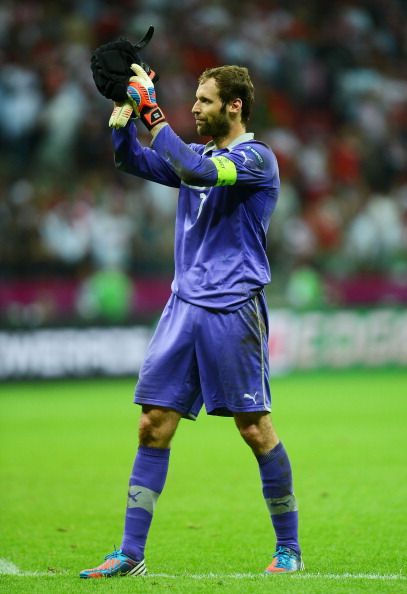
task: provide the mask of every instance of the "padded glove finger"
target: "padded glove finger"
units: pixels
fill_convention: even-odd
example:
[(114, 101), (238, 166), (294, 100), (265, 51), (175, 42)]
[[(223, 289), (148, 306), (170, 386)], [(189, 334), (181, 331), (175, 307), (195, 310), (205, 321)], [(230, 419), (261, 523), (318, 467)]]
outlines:
[(114, 103), (115, 105), (109, 120), (109, 127), (117, 129), (125, 127), (131, 117), (139, 117), (138, 109), (136, 112), (135, 106), (129, 100), (121, 104)]

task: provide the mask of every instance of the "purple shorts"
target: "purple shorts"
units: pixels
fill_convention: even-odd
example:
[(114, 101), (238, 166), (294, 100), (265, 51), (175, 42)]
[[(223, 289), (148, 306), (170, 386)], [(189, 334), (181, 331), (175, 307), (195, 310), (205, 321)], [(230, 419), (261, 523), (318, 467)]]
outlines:
[(241, 412), (270, 411), (271, 401), (269, 382), (268, 339), (268, 315), (264, 295), (260, 292), (235, 312), (220, 312), (206, 309), (187, 303), (173, 294), (166, 305), (148, 349), (147, 355), (141, 370), (135, 396), (135, 403), (160, 406), (178, 411), (186, 418), (195, 419), (204, 403), (208, 414), (228, 416)]

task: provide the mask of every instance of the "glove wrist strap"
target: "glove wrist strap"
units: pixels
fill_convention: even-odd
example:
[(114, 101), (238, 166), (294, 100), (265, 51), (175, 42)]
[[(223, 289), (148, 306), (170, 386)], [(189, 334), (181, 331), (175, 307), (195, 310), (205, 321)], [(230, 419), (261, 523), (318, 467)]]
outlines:
[(159, 106), (153, 106), (155, 107), (143, 109), (140, 115), (140, 118), (148, 130), (150, 131), (158, 124), (166, 121), (165, 115)]

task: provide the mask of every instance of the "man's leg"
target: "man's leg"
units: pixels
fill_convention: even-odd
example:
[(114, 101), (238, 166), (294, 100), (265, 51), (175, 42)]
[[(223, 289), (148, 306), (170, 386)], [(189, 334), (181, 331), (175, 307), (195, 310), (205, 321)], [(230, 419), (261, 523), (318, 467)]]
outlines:
[(243, 438), (252, 450), (258, 462), (263, 489), (263, 494), (271, 517), (277, 540), (276, 555), (267, 571), (274, 572), (294, 571), (301, 568), (301, 553), (298, 540), (298, 514), (296, 502), (293, 492), (291, 467), (288, 456), (273, 427), (269, 413), (235, 413), (235, 422)]
[(173, 410), (153, 407), (144, 405), (142, 411), (139, 429), (139, 446), (134, 463), (130, 481), (123, 539), (121, 548), (124, 553), (133, 559), (140, 560), (144, 558), (144, 549), (156, 502), (164, 487), (168, 469), (170, 450), (170, 443), (179, 422), (181, 415)]
[(123, 539), (121, 549), (107, 556), (104, 563), (95, 568), (82, 571), (79, 577), (86, 578), (95, 578), (128, 575), (144, 575), (146, 571), (144, 560), (144, 550), (156, 502), (164, 486), (167, 474), (171, 441), (182, 415), (175, 411), (170, 409), (143, 405), (139, 428), (139, 444), (130, 479)]

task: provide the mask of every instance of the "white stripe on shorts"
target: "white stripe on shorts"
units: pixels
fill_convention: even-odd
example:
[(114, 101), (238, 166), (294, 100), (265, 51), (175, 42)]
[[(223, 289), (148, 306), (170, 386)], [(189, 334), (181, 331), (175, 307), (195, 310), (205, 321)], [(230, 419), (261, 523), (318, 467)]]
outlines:
[(256, 312), (258, 325), (260, 338), (261, 362), (261, 378), (263, 398), (263, 403), (266, 410), (267, 410), (266, 397), (265, 382), (264, 378), (265, 372), (263, 343), (263, 339), (261, 323), (261, 318), (259, 308), (258, 297), (256, 294), (255, 299)]

